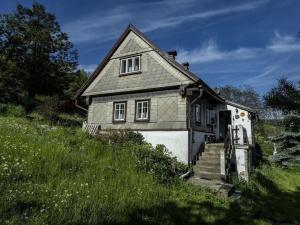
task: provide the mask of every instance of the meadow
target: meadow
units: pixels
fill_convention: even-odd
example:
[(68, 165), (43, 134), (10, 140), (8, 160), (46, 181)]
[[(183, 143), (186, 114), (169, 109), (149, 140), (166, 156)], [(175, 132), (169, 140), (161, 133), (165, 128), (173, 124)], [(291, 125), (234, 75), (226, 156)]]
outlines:
[[(96, 224), (230, 224), (300, 224), (300, 170), (279, 168), (266, 162), (259, 162), (254, 172), (249, 183), (234, 181), (238, 189), (244, 192), (241, 199), (235, 201), (217, 196), (208, 190), (188, 184), (177, 176), (180, 171), (174, 172), (171, 181), (162, 176), (162, 171), (169, 171), (165, 168), (143, 169), (143, 165), (148, 165), (139, 157), (140, 152), (149, 153), (173, 165), (174, 161), (162, 152), (157, 156), (156, 149), (146, 143), (137, 143), (129, 141), (122, 143), (108, 143), (100, 139), (91, 138), (78, 127), (61, 127), (44, 125), (45, 121), (37, 119), (28, 119), (18, 116), (0, 116), (0, 224)], [(269, 154), (271, 146), (262, 133), (257, 140), (260, 144), (262, 153), (266, 149), (265, 155)]]

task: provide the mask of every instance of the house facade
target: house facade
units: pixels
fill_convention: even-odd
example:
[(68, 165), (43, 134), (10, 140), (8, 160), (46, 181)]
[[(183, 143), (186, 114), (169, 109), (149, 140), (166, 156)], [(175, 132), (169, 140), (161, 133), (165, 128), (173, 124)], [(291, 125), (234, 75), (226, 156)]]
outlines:
[(224, 142), (228, 133), (229, 126), (242, 126), (244, 131), (243, 142), (249, 144), (254, 144), (253, 123), (255, 115), (255, 111), (247, 107), (225, 100), (202, 80), (190, 71), (188, 63), (180, 64), (176, 61), (176, 51), (163, 52), (133, 25), (129, 25), (99, 66), (77, 93), (76, 98), (85, 98), (88, 109), (87, 124), (97, 124), (100, 131), (115, 129), (130, 129), (141, 132), (147, 141), (153, 145), (164, 144), (173, 155), (186, 164), (194, 163), (204, 143), (209, 142)]

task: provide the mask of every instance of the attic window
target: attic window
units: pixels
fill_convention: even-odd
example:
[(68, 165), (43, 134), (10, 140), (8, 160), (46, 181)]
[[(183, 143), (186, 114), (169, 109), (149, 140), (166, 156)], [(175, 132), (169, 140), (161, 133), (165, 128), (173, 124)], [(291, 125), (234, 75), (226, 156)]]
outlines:
[(120, 74), (128, 74), (133, 73), (140, 72), (140, 56), (135, 56), (133, 57), (121, 59), (120, 72)]

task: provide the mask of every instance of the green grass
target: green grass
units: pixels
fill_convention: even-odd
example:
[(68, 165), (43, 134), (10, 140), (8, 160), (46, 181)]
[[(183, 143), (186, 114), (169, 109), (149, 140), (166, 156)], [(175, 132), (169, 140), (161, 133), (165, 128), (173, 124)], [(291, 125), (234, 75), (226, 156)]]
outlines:
[(228, 199), (221, 198), (206, 190), (189, 185), (182, 181), (165, 184), (158, 181), (153, 174), (136, 169), (136, 159), (132, 153), (149, 147), (148, 145), (126, 144), (118, 144), (108, 145), (87, 136), (78, 128), (57, 128), (41, 127), (38, 121), (12, 117), (0, 117), (0, 224), (108, 224), (253, 224), (284, 223), (299, 224), (300, 218), (298, 210), (300, 203), (300, 170), (289, 170), (268, 166), (261, 166), (254, 174), (249, 184), (237, 183), (238, 187), (244, 191), (244, 197), (240, 200), (234, 202)]

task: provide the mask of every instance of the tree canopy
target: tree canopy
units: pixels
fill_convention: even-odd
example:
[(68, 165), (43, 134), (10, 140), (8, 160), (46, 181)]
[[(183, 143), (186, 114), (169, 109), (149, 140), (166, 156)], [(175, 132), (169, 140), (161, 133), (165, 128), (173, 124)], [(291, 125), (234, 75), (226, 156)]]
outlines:
[[(33, 97), (36, 95), (63, 95), (65, 90), (69, 88), (70, 83), (72, 83), (76, 75), (75, 70), (77, 66), (77, 53), (69, 39), (67, 34), (62, 31), (54, 15), (46, 11), (44, 6), (37, 3), (33, 3), (31, 8), (27, 8), (18, 3), (16, 12), (0, 15), (0, 58), (1, 62), (0, 75), (0, 87), (6, 87), (1, 90), (0, 101), (8, 101), (8, 97), (12, 101), (17, 101), (19, 93)], [(15, 85), (19, 88), (16, 90), (12, 90)]]
[(271, 157), (272, 161), (287, 166), (300, 166), (300, 85), (297, 86), (296, 84), (286, 79), (280, 79), (276, 87), (272, 88), (264, 97), (266, 106), (281, 110), (285, 113), (285, 117), (283, 122), (284, 126), (284, 132), (273, 139), (277, 146), (277, 152)]
[(259, 94), (255, 91), (253, 87), (246, 85), (240, 87), (230, 86), (232, 85), (227, 85), (225, 86), (215, 88), (220, 92), (221, 96), (228, 100), (247, 106), (252, 108), (257, 109), (261, 108), (261, 99)]

